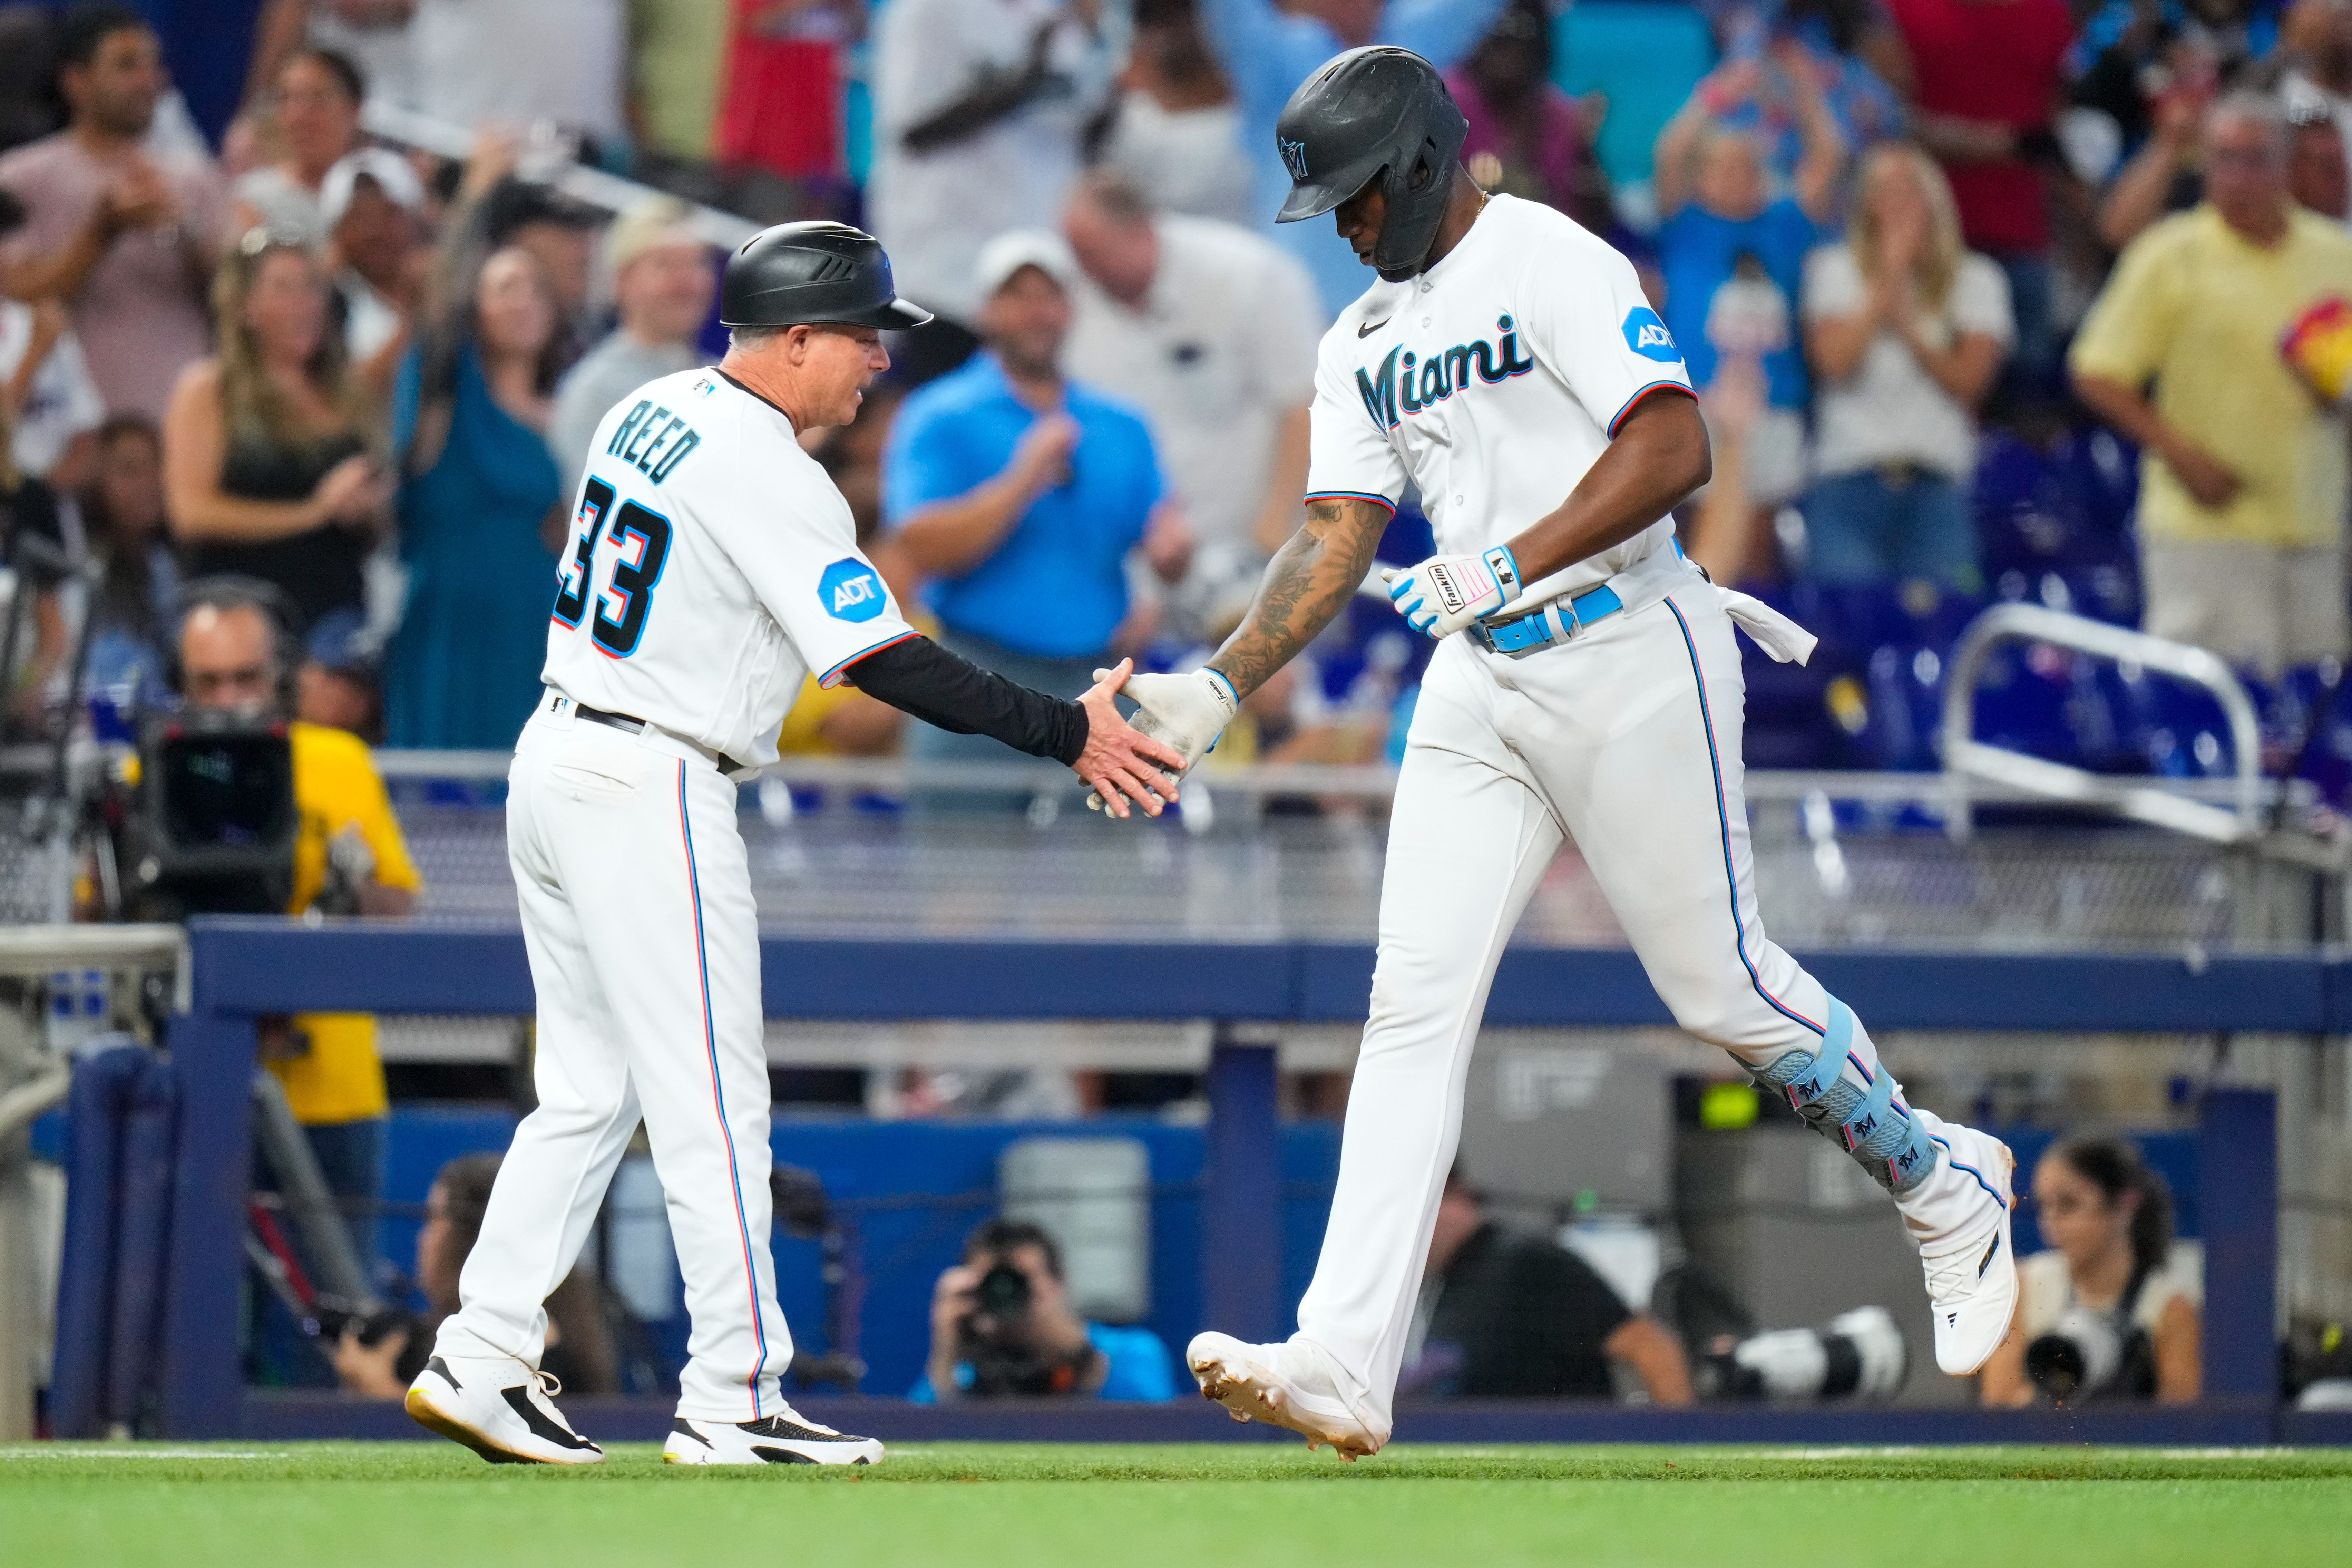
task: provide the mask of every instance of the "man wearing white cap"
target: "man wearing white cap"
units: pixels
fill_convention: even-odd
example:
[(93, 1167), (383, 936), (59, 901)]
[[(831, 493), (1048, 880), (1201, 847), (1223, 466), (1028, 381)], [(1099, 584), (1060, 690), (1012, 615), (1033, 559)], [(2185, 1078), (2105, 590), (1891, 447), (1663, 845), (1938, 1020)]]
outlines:
[(344, 309), (346, 345), (352, 361), (379, 390), (389, 387), (393, 368), (405, 345), (407, 321), (417, 302), (424, 237), (425, 190), (412, 165), (400, 154), (383, 147), (363, 147), (340, 159), (322, 179), (319, 198), (320, 217), (328, 238), (328, 258)]
[(697, 343), (699, 331), (709, 314), (716, 281), (711, 248), (688, 227), (688, 209), (673, 198), (656, 198), (618, 217), (605, 236), (606, 259), (614, 279), (619, 324), (564, 374), (557, 385), (548, 437), (550, 448), (564, 476), (567, 493), (576, 489), (595, 428), (608, 409), (652, 380), (711, 363)]
[[(1150, 432), (1139, 414), (1064, 374), (1061, 350), (1070, 327), (1076, 264), (1064, 239), (1046, 230), (1020, 230), (997, 237), (979, 252), (972, 282), (985, 352), (908, 396), (894, 425), (885, 461), (885, 523), (930, 584), (926, 595), (947, 647), (1012, 679), (1060, 697), (1087, 690), (1097, 666), (1115, 661), (1112, 650), (1132, 634), (1127, 562), (1139, 547), (1157, 574), (1171, 582), (1182, 576), (1190, 546), (1182, 521), (1168, 503)], [(987, 758), (997, 753), (965, 738), (918, 725), (909, 740), (913, 755), (940, 759)]]

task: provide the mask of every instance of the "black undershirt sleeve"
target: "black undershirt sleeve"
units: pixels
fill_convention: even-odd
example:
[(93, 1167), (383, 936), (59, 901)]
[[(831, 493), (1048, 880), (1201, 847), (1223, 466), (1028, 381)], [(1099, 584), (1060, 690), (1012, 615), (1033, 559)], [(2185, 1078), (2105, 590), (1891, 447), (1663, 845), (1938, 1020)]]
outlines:
[(843, 678), (864, 692), (937, 727), (952, 732), (986, 734), (1022, 752), (1074, 765), (1085, 748), (1089, 728), (1087, 713), (1077, 703), (1047, 696), (979, 667), (924, 637), (917, 636), (881, 647), (849, 665)]

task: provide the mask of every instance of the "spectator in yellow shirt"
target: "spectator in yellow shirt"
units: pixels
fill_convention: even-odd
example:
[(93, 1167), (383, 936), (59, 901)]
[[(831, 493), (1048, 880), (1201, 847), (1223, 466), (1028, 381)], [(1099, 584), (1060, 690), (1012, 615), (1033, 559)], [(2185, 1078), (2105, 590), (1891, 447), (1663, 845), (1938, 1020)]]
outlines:
[(2352, 300), (2352, 242), (2340, 225), (2296, 207), (2287, 195), (2288, 131), (2276, 103), (2254, 94), (2230, 94), (2205, 122), (2205, 202), (2149, 228), (2129, 246), (2078, 335), (2069, 357), (2079, 395), (2109, 425), (2144, 447), (2138, 518), (2147, 631), (2202, 647), (2268, 677), (2287, 667), (2344, 656), (2348, 641), (2344, 520), (2352, 480), (2344, 413), (2310, 387), (2282, 354), (2281, 339), (2300, 316), (2332, 299)]
[[(301, 822), (296, 850), (290, 914), (319, 908), (383, 917), (408, 913), (422, 884), (365, 742), (343, 731), (296, 721), (289, 729), (296, 798)], [(263, 1058), (281, 1082), (335, 1195), (347, 1204), (363, 1265), (373, 1263), (374, 1208), (382, 1197), (384, 1118), (389, 1105), (372, 1015), (313, 1014), (263, 1021)], [(183, 693), (192, 708), (285, 712), (289, 683), (280, 633), (267, 586), (228, 577), (190, 584), (179, 633)]]

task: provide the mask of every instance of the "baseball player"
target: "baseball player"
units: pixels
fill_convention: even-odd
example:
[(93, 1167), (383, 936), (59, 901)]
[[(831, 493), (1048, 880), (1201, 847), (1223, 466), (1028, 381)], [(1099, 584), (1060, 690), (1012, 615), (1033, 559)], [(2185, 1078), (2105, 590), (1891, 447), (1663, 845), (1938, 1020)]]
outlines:
[(1380, 279), (1329, 330), (1320, 347), (1306, 523), (1271, 563), (1248, 618), (1202, 671), (1130, 682), (1143, 726), (1198, 759), (1246, 695), (1302, 648), (1355, 594), (1406, 486), (1417, 488), (1441, 553), (1384, 577), (1408, 623), (1439, 642), (1416, 709), (1394, 799), (1370, 1013), (1349, 1099), (1338, 1186), (1318, 1268), (1289, 1341), (1260, 1345), (1204, 1332), (1187, 1352), (1202, 1390), (1240, 1417), (1280, 1423), (1352, 1458), (1381, 1447), (1444, 1179), (1455, 1151), (1466, 1065), (1501, 949), (1564, 840), (1573, 837), (1654, 984), (1685, 1030), (1726, 1048), (1889, 1190), (1925, 1265), (1939, 1366), (1955, 1376), (1975, 1373), (2006, 1335), (2014, 1306), (2009, 1150), (1907, 1102), (1854, 1015), (1763, 934), (1741, 788), (1742, 678), (1735, 620), (1776, 658), (1808, 657), (1813, 638), (1751, 598), (1717, 589), (1678, 553), (1668, 510), (1710, 476), (1709, 448), (1681, 354), (1621, 255), (1569, 218), (1538, 204), (1482, 194), (1457, 162), (1465, 121), (1429, 63), (1402, 49), (1370, 47), (1338, 56), (1300, 86), (1279, 121), (1280, 151), (1295, 181), (1283, 221), (1326, 214)]
[(520, 1125), (461, 1278), (461, 1310), (444, 1323), (405, 1403), (414, 1418), (497, 1462), (597, 1463), (604, 1456), (559, 1413), (538, 1365), (547, 1330), (542, 1301), (571, 1268), (641, 1116), (665, 1193), (693, 1328), (666, 1459), (690, 1464), (874, 1463), (882, 1445), (800, 1419), (779, 1391), (793, 1344), (776, 1303), (770, 1241), (770, 1126), (756, 913), (737, 817), (737, 780), (775, 758), (774, 736), (805, 675), (850, 683), (928, 721), (1068, 763), (1104, 797), (1157, 813), (1181, 755), (1129, 729), (1111, 705), (1126, 664), (1074, 703), (1041, 695), (963, 661), (908, 627), (877, 573), (855, 547), (850, 509), (795, 434), (854, 418), (866, 384), (889, 363), (878, 333), (930, 319), (895, 295), (887, 258), (871, 237), (839, 223), (796, 223), (763, 230), (731, 257), (722, 284), (722, 320), (735, 331), (723, 363), (653, 380), (604, 416), (592, 444), (553, 604), (542, 696), (521, 732), (510, 776), (509, 841), (538, 1007), (537, 1109)]

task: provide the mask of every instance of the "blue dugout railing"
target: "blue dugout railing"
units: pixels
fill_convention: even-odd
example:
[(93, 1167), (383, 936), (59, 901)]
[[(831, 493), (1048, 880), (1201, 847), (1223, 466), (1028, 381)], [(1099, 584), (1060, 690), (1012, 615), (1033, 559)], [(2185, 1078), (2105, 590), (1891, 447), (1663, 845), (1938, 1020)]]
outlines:
[[(172, 1437), (362, 1433), (383, 1413), (247, 1395), (237, 1357), (240, 1241), (247, 1184), (247, 1095), (257, 1015), (315, 1010), (446, 1014), (528, 1014), (534, 999), (520, 935), (513, 931), (216, 917), (191, 926), (191, 1012), (174, 1022), (170, 1044), (184, 1095), (167, 1288), (161, 1426)], [(1665, 1412), (1467, 1408), (1412, 1417), (1414, 1436), (1486, 1440), (1615, 1436), (1650, 1440), (2119, 1440), (2201, 1442), (2352, 1436), (2276, 1408), (2276, 1110), (2268, 1091), (2213, 1089), (2204, 1098), (2200, 1192), (2207, 1263), (2206, 1405), (2140, 1422), (2069, 1416), (2054, 1425), (2029, 1412)], [(1221, 1024), (1347, 1022), (1363, 1017), (1374, 955), (1369, 946), (1305, 942), (890, 941), (774, 937), (762, 943), (768, 1015), (808, 1019), (1203, 1018)], [(2352, 960), (2331, 955), (2001, 954), (1845, 950), (1802, 955), (1807, 966), (1877, 1027), (2076, 1031), (2352, 1033)], [(1274, 1048), (1220, 1032), (1207, 1078), (1212, 1113), (1203, 1202), (1203, 1307), (1210, 1321), (1251, 1335), (1280, 1331), (1276, 1078)], [(1490, 1025), (1622, 1027), (1672, 1022), (1628, 951), (1517, 948), (1506, 954), (1486, 1013)], [(905, 1413), (903, 1436), (1240, 1436), (1189, 1408), (1151, 1413)]]

